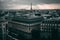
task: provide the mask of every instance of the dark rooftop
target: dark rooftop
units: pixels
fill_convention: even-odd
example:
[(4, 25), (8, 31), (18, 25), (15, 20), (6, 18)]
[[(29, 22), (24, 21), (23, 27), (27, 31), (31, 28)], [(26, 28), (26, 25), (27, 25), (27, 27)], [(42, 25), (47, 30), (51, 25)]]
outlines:
[(24, 23), (30, 24), (38, 22), (41, 22), (42, 21), (41, 17), (37, 18), (29, 19), (25, 18), (21, 18), (20, 16), (20, 18), (16, 17), (17, 18), (13, 18), (12, 21), (14, 21)]

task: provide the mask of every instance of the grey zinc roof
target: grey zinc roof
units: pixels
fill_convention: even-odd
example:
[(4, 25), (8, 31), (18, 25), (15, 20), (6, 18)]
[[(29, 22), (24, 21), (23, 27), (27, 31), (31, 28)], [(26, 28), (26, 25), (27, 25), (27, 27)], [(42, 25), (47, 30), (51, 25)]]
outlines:
[(21, 18), (15, 17), (17, 18), (12, 19), (12, 21), (20, 22), (23, 23), (30, 24), (40, 22), (43, 20), (40, 18), (33, 18), (33, 19)]

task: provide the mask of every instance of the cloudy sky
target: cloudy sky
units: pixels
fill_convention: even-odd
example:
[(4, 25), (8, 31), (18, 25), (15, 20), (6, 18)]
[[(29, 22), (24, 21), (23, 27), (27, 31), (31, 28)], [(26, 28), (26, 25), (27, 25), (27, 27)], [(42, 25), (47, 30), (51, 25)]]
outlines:
[(33, 5), (32, 4), (33, 9), (60, 9), (60, 0), (0, 0), (0, 9), (30, 9), (31, 4), (30, 6), (31, 2)]

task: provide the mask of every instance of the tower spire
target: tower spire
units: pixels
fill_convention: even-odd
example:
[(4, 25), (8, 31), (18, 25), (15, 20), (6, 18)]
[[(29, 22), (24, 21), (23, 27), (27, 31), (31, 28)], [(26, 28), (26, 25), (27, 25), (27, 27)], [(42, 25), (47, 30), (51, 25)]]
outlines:
[(31, 4), (31, 12), (32, 10), (32, 2)]

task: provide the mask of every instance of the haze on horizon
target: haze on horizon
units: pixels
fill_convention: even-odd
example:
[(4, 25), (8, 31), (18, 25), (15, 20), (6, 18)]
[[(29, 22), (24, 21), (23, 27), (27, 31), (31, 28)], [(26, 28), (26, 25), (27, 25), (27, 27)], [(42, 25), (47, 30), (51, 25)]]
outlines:
[(31, 2), (33, 4), (32, 7), (34, 9), (60, 9), (60, 0), (0, 0), (0, 9), (30, 9), (31, 5), (30, 6)]

